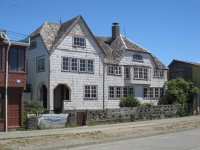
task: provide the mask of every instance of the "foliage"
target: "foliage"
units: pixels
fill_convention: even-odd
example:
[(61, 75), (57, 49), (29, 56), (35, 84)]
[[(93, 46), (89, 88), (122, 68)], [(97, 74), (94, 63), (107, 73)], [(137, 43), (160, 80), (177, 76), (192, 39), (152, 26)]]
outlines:
[(199, 91), (199, 89), (190, 82), (188, 82), (181, 78), (176, 78), (178, 79), (174, 79), (167, 81), (164, 85), (164, 89), (166, 89), (166, 90), (163, 96), (162, 95), (159, 101), (159, 104), (177, 104), (192, 103), (193, 100), (195, 96)]
[(121, 98), (119, 106), (122, 107), (136, 107), (140, 105), (140, 102), (133, 96), (129, 95), (129, 96)]
[(181, 117), (188, 116), (192, 114), (192, 110), (191, 107), (187, 106), (189, 105), (183, 104), (185, 105), (180, 105), (182, 106), (178, 107), (176, 114), (177, 116)]
[(24, 110), (26, 113), (33, 114), (43, 114), (49, 112), (44, 108), (43, 108), (38, 100), (34, 100), (30, 101), (29, 100), (25, 100), (24, 103)]

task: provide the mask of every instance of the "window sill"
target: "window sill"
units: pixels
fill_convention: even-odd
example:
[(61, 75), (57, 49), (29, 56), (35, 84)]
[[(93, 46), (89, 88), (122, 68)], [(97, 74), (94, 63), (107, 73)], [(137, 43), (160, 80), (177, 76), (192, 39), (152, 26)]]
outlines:
[(86, 46), (74, 45), (72, 45), (73, 47), (78, 48), (86, 48)]
[(84, 98), (84, 100), (90, 100), (88, 101), (92, 100), (96, 100), (95, 101), (99, 99), (97, 98)]
[(122, 75), (123, 74), (118, 75), (114, 74), (106, 74), (112, 76), (117, 76), (121, 77)]
[(164, 79), (164, 77), (154, 77), (152, 78), (159, 79)]
[(132, 80), (139, 80), (150, 81), (147, 79), (141, 79), (135, 78)]
[(16, 74), (26, 74), (26, 72), (22, 71), (10, 71), (7, 73)]
[(138, 60), (132, 59), (132, 61), (139, 62), (143, 63), (145, 61), (141, 60)]

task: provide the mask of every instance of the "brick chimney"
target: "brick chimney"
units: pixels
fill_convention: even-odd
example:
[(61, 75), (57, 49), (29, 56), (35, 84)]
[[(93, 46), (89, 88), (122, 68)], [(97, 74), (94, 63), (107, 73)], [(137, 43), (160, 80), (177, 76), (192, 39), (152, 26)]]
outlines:
[(120, 34), (120, 30), (119, 23), (113, 23), (112, 26), (112, 40), (115, 40)]

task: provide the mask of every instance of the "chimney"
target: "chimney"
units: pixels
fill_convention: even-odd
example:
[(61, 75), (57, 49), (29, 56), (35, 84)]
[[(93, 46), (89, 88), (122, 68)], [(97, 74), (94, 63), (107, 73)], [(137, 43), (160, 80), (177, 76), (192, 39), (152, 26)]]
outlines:
[(112, 39), (115, 40), (120, 34), (120, 30), (119, 23), (113, 23), (112, 26)]

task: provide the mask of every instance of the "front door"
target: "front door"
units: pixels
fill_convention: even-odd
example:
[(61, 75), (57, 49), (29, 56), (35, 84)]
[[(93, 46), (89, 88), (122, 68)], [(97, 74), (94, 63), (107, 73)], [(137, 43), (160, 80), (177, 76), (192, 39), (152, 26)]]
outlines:
[(21, 104), (21, 94), (9, 94), (8, 97), (8, 127), (11, 128), (19, 127), (20, 126), (20, 122), (21, 116), (20, 118), (21, 110), (20, 108)]

